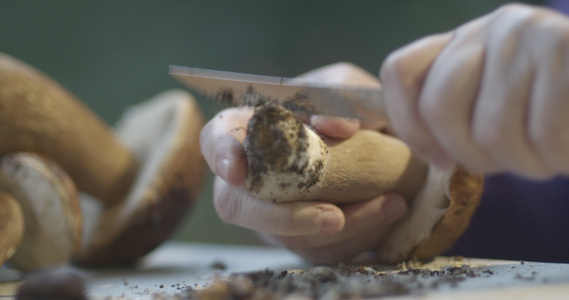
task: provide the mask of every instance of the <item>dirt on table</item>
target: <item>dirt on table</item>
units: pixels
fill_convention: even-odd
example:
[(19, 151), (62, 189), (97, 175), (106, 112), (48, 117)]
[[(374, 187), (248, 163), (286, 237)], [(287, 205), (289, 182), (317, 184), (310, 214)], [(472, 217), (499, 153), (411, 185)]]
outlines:
[(436, 270), (431, 270), (427, 268), (411, 268), (395, 271), (387, 271), (383, 268), (371, 266), (354, 266), (340, 265), (336, 267), (320, 266), (307, 270), (287, 270), (278, 272), (269, 269), (253, 272), (232, 274), (229, 278), (216, 278), (212, 284), (202, 289), (186, 288), (176, 295), (155, 294), (153, 299), (194, 299), (207, 300), (230, 299), (283, 299), (288, 298), (313, 299), (342, 299), (365, 298), (378, 298), (397, 295), (417, 295), (427, 290), (442, 287), (454, 288), (461, 282), (477, 276), (489, 276), (489, 271), (483, 274), (484, 270), (476, 270), (465, 264), (460, 266), (445, 266)]

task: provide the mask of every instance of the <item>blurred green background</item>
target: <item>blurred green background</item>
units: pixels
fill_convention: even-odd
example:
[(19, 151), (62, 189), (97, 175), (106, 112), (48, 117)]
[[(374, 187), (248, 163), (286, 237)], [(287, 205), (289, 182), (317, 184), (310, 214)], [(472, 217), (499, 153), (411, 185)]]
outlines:
[[(446, 31), (492, 10), (508, 1), (473, 0), (311, 1), (61, 1), (36, 0), (32, 1), (0, 1), (0, 51), (16, 57), (49, 74), (82, 100), (108, 123), (113, 124), (127, 107), (150, 97), (166, 89), (183, 87), (167, 74), (170, 64), (291, 77), (317, 67), (340, 61), (352, 62), (376, 74), (382, 61), (389, 52), (425, 35)], [(197, 206), (175, 235), (174, 239), (204, 242), (250, 244), (259, 242), (251, 232), (221, 222), (213, 210), (211, 187), (212, 177), (210, 173)], [(221, 107), (198, 96), (205, 118), (211, 118)], [(542, 1), (529, 1), (537, 5)]]

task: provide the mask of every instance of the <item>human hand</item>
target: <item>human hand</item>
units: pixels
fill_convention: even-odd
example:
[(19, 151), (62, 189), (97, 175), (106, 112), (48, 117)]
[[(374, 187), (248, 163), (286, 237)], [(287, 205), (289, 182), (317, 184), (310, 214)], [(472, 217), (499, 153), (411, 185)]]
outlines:
[(385, 60), (380, 73), (386, 96), (388, 113), (395, 133), (418, 154), (442, 167), (449, 167), (458, 162), (474, 171), (485, 173), (494, 173), (506, 171), (533, 178), (544, 178), (569, 172), (569, 135), (565, 132), (569, 125), (569, 119), (566, 115), (569, 110), (569, 51), (569, 20), (562, 15), (546, 9), (517, 4), (509, 4), (489, 14), (465, 24), (448, 33), (427, 37), (394, 52)]
[[(330, 203), (325, 200), (305, 202), (271, 203), (259, 200), (250, 194), (243, 185), (245, 179), (247, 167), (242, 143), (245, 137), (245, 130), (252, 113), (251, 108), (231, 108), (221, 112), (202, 129), (201, 140), (202, 152), (212, 171), (217, 175), (214, 184), (214, 203), (217, 213), (223, 221), (256, 231), (270, 244), (287, 247), (307, 260), (318, 263), (330, 263), (350, 259), (365, 251), (376, 249), (393, 223), (403, 216), (406, 210), (406, 202), (400, 195), (394, 194), (385, 195), (372, 199), (355, 203), (338, 204)], [(305, 74), (301, 78), (323, 82), (370, 84), (379, 84), (376, 79), (352, 65), (346, 64), (337, 64)], [(348, 138), (361, 127), (358, 121), (323, 117), (312, 117), (311, 123), (322, 134), (338, 138)], [(363, 126), (378, 126), (381, 124), (363, 124)]]

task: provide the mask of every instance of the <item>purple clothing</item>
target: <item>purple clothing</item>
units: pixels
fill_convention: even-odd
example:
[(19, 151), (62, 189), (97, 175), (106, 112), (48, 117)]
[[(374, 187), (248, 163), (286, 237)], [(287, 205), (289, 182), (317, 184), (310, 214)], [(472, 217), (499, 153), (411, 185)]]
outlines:
[(569, 14), (569, 1), (565, 0), (548, 0), (550, 1), (546, 1), (546, 5), (553, 9), (557, 10), (565, 14)]
[[(536, 261), (569, 262), (569, 177), (560, 177), (544, 182), (530, 181), (506, 174), (502, 175), (489, 176), (486, 181), (486, 185), (481, 204), (474, 217), (468, 230), (447, 254), (474, 257)], [(553, 0), (546, 2), (549, 6), (569, 15), (569, 0)]]
[(503, 175), (487, 176), (481, 204), (474, 217), (468, 230), (447, 254), (473, 257), (537, 261), (569, 262), (569, 179), (560, 177), (549, 181), (541, 182), (532, 181), (509, 175)]

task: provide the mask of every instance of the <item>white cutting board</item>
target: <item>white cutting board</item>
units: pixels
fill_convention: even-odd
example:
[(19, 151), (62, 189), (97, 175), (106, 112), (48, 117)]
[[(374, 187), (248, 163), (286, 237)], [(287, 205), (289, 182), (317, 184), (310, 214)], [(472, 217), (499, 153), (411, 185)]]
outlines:
[[(314, 267), (305, 263), (295, 255), (283, 249), (264, 247), (258, 247), (179, 243), (166, 243), (151, 254), (136, 268), (109, 269), (93, 271), (78, 270), (86, 276), (88, 284), (88, 294), (90, 299), (129, 299), (151, 299), (154, 293), (176, 294), (185, 286), (201, 287), (212, 282), (215, 275), (225, 277), (232, 273), (263, 270), (268, 268), (277, 271), (289, 269), (306, 269)], [(477, 276), (460, 282), (454, 286), (441, 284), (435, 289), (424, 289), (421, 294), (383, 298), (400, 300), (413, 299), (455, 299), (459, 300), (476, 299), (569, 299), (569, 265), (512, 261), (465, 259), (458, 261), (448, 258), (438, 258), (422, 267), (434, 270), (444, 265), (456, 265), (467, 264), (471, 266)], [(17, 287), (17, 282), (0, 283), (0, 299), (10, 299)], [(225, 271), (214, 267), (215, 263), (226, 267)], [(425, 286), (429, 285), (427, 279)]]

